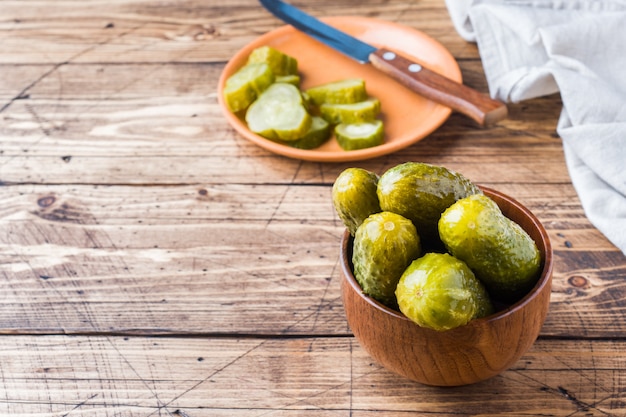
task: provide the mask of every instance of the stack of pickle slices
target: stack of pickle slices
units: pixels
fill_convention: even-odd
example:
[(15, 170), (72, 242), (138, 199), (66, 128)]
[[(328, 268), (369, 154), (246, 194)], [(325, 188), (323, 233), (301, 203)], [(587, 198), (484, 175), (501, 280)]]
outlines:
[(369, 96), (363, 79), (355, 78), (337, 80), (304, 90), (300, 88), (300, 78), (297, 59), (269, 46), (263, 46), (253, 50), (249, 56), (246, 64), (227, 79), (224, 88), (224, 99), (231, 112), (242, 114), (251, 131), (273, 141), (301, 149), (315, 149), (330, 139), (333, 133), (342, 149), (347, 150), (362, 149), (382, 144), (384, 140), (384, 124), (378, 117), (381, 111), (380, 100)]

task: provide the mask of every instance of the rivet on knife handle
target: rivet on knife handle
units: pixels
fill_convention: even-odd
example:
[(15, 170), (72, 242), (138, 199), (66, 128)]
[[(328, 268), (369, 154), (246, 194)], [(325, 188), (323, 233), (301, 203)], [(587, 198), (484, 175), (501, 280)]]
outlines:
[(477, 122), (480, 126), (489, 126), (507, 117), (508, 112), (506, 105), (462, 84), (449, 79), (385, 48), (380, 48), (371, 54), (369, 58), (372, 65), (412, 90), (425, 97), (436, 102), (447, 106), (460, 113), (464, 114)]

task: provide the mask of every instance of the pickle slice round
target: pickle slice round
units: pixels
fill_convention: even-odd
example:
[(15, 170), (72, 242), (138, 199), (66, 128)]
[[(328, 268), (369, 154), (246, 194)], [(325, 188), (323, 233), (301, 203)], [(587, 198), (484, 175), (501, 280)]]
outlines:
[(471, 269), (462, 261), (448, 254), (434, 253), (428, 253), (412, 262), (402, 275), (398, 283), (395, 293), (400, 311), (408, 318), (421, 326), (440, 331), (448, 330), (465, 325), (473, 319), (491, 314), (494, 310), (488, 294), (482, 283), (477, 279)]
[(273, 140), (294, 141), (304, 137), (311, 127), (312, 118), (306, 109), (299, 89), (291, 84), (279, 83), (274, 83), (263, 92), (255, 102), (250, 105), (246, 114), (245, 119), (250, 130), (262, 136)]
[(315, 105), (320, 106), (325, 103), (336, 104), (341, 104), (354, 103), (366, 100), (368, 98), (365, 86), (365, 80), (358, 78), (348, 78), (324, 84), (310, 88), (305, 91)]
[(378, 175), (365, 169), (356, 167), (352, 167), (342, 171), (335, 181), (332, 188), (332, 199), (334, 207), (340, 219), (353, 236), (363, 221), (371, 215), (381, 211), (376, 192), (378, 179)]
[(370, 122), (344, 124), (344, 123), (337, 125), (334, 130), (337, 141), (342, 149), (349, 151), (367, 148), (380, 145), (384, 142), (384, 123), (380, 120), (375, 120)]
[(255, 63), (246, 65), (237, 71), (226, 80), (224, 88), (224, 98), (226, 103), (231, 111), (236, 113), (247, 109), (258, 97), (263, 92), (275, 81), (275, 76), (270, 67), (265, 63)]
[(284, 141), (276, 140), (278, 143), (300, 149), (306, 149), (304, 150), (314, 149), (320, 146), (330, 138), (331, 134), (331, 128), (327, 121), (318, 116), (312, 116), (312, 121), (310, 129), (301, 138), (291, 141)]
[(300, 85), (301, 79), (299, 75), (292, 74), (290, 75), (277, 75), (275, 81), (275, 82), (280, 83), (285, 83), (292, 84), (297, 87), (301, 86)]
[(248, 57), (248, 63), (264, 63), (268, 64), (273, 72), (276, 76), (293, 75), (298, 75), (298, 63), (295, 58), (280, 51), (270, 46), (261, 46), (253, 50)]
[(325, 103), (320, 106), (320, 114), (330, 123), (335, 125), (343, 123), (350, 124), (357, 123), (370, 122), (376, 119), (380, 112), (381, 108), (380, 101), (375, 98), (369, 98), (369, 99), (355, 103), (341, 104), (335, 104)]

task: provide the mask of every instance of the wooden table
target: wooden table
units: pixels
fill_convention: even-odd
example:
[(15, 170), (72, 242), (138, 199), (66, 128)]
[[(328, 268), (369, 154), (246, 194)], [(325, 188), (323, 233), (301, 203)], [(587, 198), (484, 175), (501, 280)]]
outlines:
[[(253, 0), (181, 0), (174, 2), (135, 0), (84, 1), (0, 0), (0, 75), (0, 414), (4, 416), (150, 416), (211, 417), (268, 416), (359, 417), (425, 415), (587, 416), (626, 415), (626, 259), (586, 219), (566, 169), (561, 142), (555, 130), (562, 103), (557, 95), (510, 105), (510, 118), (487, 130), (456, 114), (428, 138), (396, 154), (356, 163), (320, 163), (299, 161), (269, 153), (238, 135), (225, 121), (216, 99), (218, 77), (230, 57), (254, 38), (282, 25)], [(340, 297), (339, 243), (343, 228), (331, 205), (331, 185), (342, 170), (355, 165), (377, 172), (409, 160), (439, 164), (462, 173), (475, 182), (504, 191), (528, 206), (550, 231), (556, 261), (550, 313), (537, 343), (513, 368), (494, 378), (474, 385), (447, 389), (424, 386), (398, 377), (375, 363), (359, 345), (346, 324)], [(459, 61), (466, 84), (486, 93), (487, 88), (478, 51), (454, 32), (443, 0), (314, 0), (293, 2), (318, 16), (363, 14), (420, 29), (446, 46)]]

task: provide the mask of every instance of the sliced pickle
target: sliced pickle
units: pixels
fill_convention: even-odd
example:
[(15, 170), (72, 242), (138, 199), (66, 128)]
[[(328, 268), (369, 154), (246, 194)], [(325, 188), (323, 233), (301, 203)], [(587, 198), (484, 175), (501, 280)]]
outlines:
[(354, 150), (367, 148), (380, 145), (384, 142), (384, 126), (382, 120), (375, 120), (370, 122), (347, 124), (340, 124), (335, 127), (334, 131), (337, 140), (342, 149), (347, 150)]
[(320, 106), (320, 114), (330, 123), (336, 125), (342, 123), (350, 124), (355, 123), (369, 122), (374, 120), (379, 115), (381, 107), (379, 99), (373, 98), (369, 98), (369, 99), (355, 103), (343, 104), (333, 104), (325, 103)]
[(278, 142), (295, 148), (308, 150), (316, 148), (320, 146), (330, 138), (331, 132), (330, 124), (322, 118), (317, 116), (312, 116), (312, 122), (309, 131), (301, 138), (291, 141), (276, 141)]
[(364, 79), (350, 78), (324, 84), (307, 89), (306, 92), (310, 97), (314, 104), (320, 106), (325, 103), (336, 104), (341, 104), (354, 103), (366, 100), (368, 96), (366, 91)]
[(298, 63), (296, 59), (270, 46), (263, 46), (255, 49), (251, 52), (248, 58), (248, 63), (267, 63), (273, 71), (275, 75), (279, 76), (284, 75), (298, 75)]
[(235, 113), (246, 109), (256, 100), (258, 96), (270, 86), (275, 80), (274, 74), (268, 64), (264, 63), (247, 64), (228, 78), (225, 83), (224, 94), (224, 98), (230, 110)]
[(276, 78), (275, 82), (286, 83), (291, 84), (297, 87), (299, 87), (301, 79), (299, 75), (295, 75), (293, 74), (291, 75), (277, 75)]
[(303, 137), (310, 129), (312, 122), (312, 118), (305, 108), (301, 93), (298, 88), (290, 84), (280, 83), (274, 83), (263, 92), (249, 108), (246, 114), (245, 119), (250, 130), (262, 136), (273, 140), (294, 141)]

